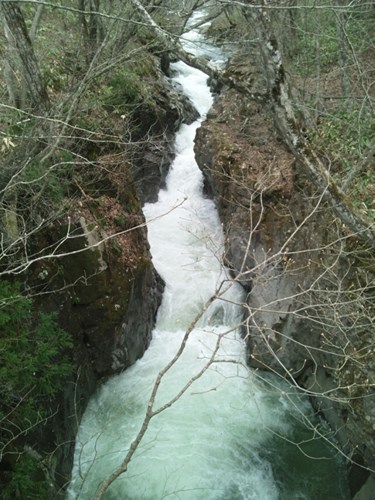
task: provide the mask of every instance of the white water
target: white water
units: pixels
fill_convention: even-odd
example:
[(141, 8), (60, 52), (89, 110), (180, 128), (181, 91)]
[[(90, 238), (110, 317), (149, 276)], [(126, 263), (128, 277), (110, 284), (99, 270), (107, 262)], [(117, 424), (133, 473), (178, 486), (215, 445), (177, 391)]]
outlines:
[[(189, 337), (184, 353), (163, 381), (156, 399), (155, 408), (170, 400), (207, 362), (220, 338), (220, 348), (212, 365), (173, 406), (154, 418), (126, 473), (111, 486), (105, 498), (116, 499), (206, 499), (218, 500), (251, 499), (325, 499), (346, 498), (340, 486), (332, 490), (332, 479), (338, 481), (336, 461), (315, 460), (314, 465), (293, 446), (275, 436), (275, 432), (293, 442), (312, 438), (297, 421), (310, 410), (297, 396), (288, 398), (278, 390), (271, 391), (258, 383), (255, 376), (245, 365), (245, 345), (235, 327), (241, 319), (241, 306), (235, 306), (244, 300), (240, 286), (233, 285), (224, 296), (212, 305)], [(190, 125), (182, 125), (176, 137), (176, 157), (167, 179), (166, 188), (160, 192), (158, 202), (144, 207), (154, 264), (166, 283), (165, 290), (151, 344), (144, 357), (124, 373), (111, 379), (91, 401), (84, 416), (77, 439), (72, 482), (68, 494), (69, 499), (92, 499), (97, 487), (120, 463), (141, 426), (149, 396), (157, 374), (175, 354), (186, 329), (227, 276), (222, 267), (223, 233), (213, 202), (202, 197), (202, 175), (194, 160), (193, 141), (200, 120)], [(211, 106), (212, 100), (204, 74), (179, 62), (174, 65), (177, 78), (203, 117)], [(320, 444), (318, 450), (307, 449), (316, 456), (327, 455), (327, 450)], [(297, 476), (290, 474), (294, 466)]]

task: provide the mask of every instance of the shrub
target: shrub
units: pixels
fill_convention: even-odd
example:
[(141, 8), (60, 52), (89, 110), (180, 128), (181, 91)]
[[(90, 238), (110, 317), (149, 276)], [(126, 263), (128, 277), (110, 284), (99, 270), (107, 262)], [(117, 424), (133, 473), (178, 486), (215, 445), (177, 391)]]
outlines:
[(37, 500), (45, 500), (50, 498), (50, 491), (48, 483), (42, 470), (40, 465), (36, 459), (26, 454), (22, 454), (17, 462), (10, 481), (5, 487), (2, 492), (2, 500), (12, 500), (16, 497), (17, 498)]
[(55, 314), (49, 314), (36, 312), (31, 299), (23, 296), (20, 292), (21, 288), (19, 283), (11, 283), (3, 281), (0, 285), (0, 393), (1, 400), (0, 407), (0, 420), (5, 431), (5, 445), (8, 437), (24, 432), (48, 416), (49, 412), (49, 400), (63, 389), (66, 378), (73, 369), (68, 354), (72, 347), (72, 343), (69, 335), (58, 326)]

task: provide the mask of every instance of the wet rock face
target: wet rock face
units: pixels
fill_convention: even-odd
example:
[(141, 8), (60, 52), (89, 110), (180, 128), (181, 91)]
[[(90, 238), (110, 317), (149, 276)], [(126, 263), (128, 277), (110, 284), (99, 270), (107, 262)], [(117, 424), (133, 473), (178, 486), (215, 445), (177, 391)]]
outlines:
[(86, 198), (75, 200), (68, 214), (52, 224), (49, 233), (40, 236), (33, 243), (36, 248), (52, 248), (55, 241), (60, 241), (59, 253), (64, 254), (63, 258), (42, 260), (32, 267), (28, 279), (28, 286), (52, 293), (43, 300), (43, 308), (59, 311), (61, 325), (72, 334), (79, 348), (84, 347), (95, 377), (99, 379), (129, 367), (147, 348), (157, 309), (161, 298), (162, 283), (152, 265), (144, 219), (131, 177), (129, 164), (120, 156), (106, 157), (99, 161), (100, 169), (109, 171), (103, 195), (98, 185), (92, 185), (94, 197), (86, 190)]
[[(100, 379), (129, 367), (137, 359), (142, 356), (150, 341), (152, 328), (160, 300), (162, 288), (160, 279), (154, 270), (149, 256), (145, 232), (137, 229), (127, 235), (123, 244), (132, 246), (134, 261), (123, 260), (122, 248), (116, 239), (109, 241), (101, 256), (98, 250), (85, 250), (82, 254), (69, 256), (62, 261), (63, 270), (71, 284), (75, 283), (60, 302), (61, 322), (66, 329), (72, 333), (78, 342), (84, 346), (96, 379)], [(104, 234), (98, 234), (99, 239)], [(81, 276), (85, 276), (83, 283)]]
[[(152, 95), (152, 103), (145, 104), (135, 113), (135, 122), (136, 132), (132, 137), (140, 142), (140, 146), (135, 148), (132, 164), (132, 174), (135, 181), (137, 192), (142, 204), (156, 201), (159, 190), (163, 186), (170, 165), (174, 157), (173, 145), (175, 132), (182, 123), (191, 123), (198, 118), (199, 114), (179, 87), (172, 82), (160, 69), (154, 81), (150, 82), (150, 95)], [(169, 62), (163, 70), (168, 71)]]
[[(247, 335), (252, 365), (259, 368), (280, 370), (280, 361), (296, 373), (304, 363), (305, 353), (295, 348), (292, 353), (286, 347), (292, 337), (292, 331), (302, 331), (302, 321), (289, 315), (294, 296), (305, 277), (300, 275), (297, 282), (297, 268), (303, 263), (289, 257), (292, 243), (284, 244), (295, 228), (297, 219), (303, 220), (304, 208), (302, 196), (294, 186), (293, 157), (277, 141), (272, 122), (259, 104), (244, 103), (235, 92), (229, 91), (222, 95), (217, 101), (207, 120), (197, 132), (195, 147), (197, 160), (205, 176), (208, 193), (213, 193), (225, 231), (225, 263), (231, 269), (232, 275), (248, 292), (248, 304), (257, 327), (250, 326)], [(308, 249), (311, 235), (305, 233), (294, 250), (305, 245)], [(310, 326), (305, 322), (306, 336), (311, 338)], [(298, 218), (292, 216), (292, 212), (299, 212)]]
[[(371, 394), (371, 381), (375, 382), (375, 365), (372, 352), (373, 332), (366, 332), (366, 320), (362, 334), (349, 317), (356, 314), (361, 307), (368, 308), (369, 303), (355, 302), (351, 307), (344, 299), (342, 304), (337, 299), (337, 289), (351, 290), (357, 282), (368, 280), (368, 275), (359, 271), (360, 262), (349, 261), (343, 254), (341, 244), (326, 246), (328, 242), (335, 241), (343, 227), (337, 225), (328, 208), (318, 200), (306, 181), (299, 173), (294, 160), (277, 139), (269, 110), (259, 104), (244, 102), (233, 90), (224, 92), (217, 100), (206, 121), (197, 132), (195, 147), (197, 161), (204, 174), (207, 194), (215, 199), (225, 231), (225, 263), (248, 293), (247, 304), (248, 324), (245, 333), (248, 346), (250, 367), (278, 372), (287, 380), (305, 388), (311, 393), (314, 406), (330, 423), (345, 453), (371, 468), (375, 469), (375, 402)], [(351, 485), (353, 496), (365, 479), (352, 467)], [(358, 351), (367, 359), (359, 366)]]
[(57, 311), (60, 326), (70, 333), (74, 343), (73, 359), (74, 373), (66, 382), (64, 391), (50, 406), (56, 409), (56, 415), (36, 435), (36, 441), (43, 452), (53, 453), (56, 482), (63, 487), (70, 478), (75, 437), (81, 417), (89, 399), (100, 381), (127, 368), (143, 355), (149, 344), (164, 285), (152, 265), (144, 220), (131, 178), (129, 165), (118, 155), (104, 157), (99, 161), (101, 170), (110, 172), (103, 185), (105, 194), (101, 193), (99, 185), (92, 185), (93, 193), (74, 201), (69, 214), (52, 223), (48, 232), (40, 233), (32, 243), (33, 248), (51, 248), (60, 240), (59, 253), (66, 255), (62, 258), (41, 260), (30, 268), (27, 285), (36, 292), (42, 293), (38, 306), (45, 311)]

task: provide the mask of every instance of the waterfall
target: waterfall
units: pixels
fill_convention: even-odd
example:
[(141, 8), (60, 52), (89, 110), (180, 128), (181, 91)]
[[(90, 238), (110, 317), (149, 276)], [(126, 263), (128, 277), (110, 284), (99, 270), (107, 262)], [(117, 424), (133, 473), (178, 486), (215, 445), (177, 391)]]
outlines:
[[(206, 370), (172, 406), (153, 418), (126, 472), (110, 486), (105, 498), (141, 500), (171, 499), (198, 500), (345, 499), (344, 466), (323, 440), (314, 439), (314, 426), (324, 431), (322, 422), (312, 416), (310, 404), (288, 385), (282, 386), (270, 376), (251, 371), (246, 365), (246, 348), (238, 327), (245, 298), (240, 286), (230, 281), (222, 264), (223, 232), (214, 203), (202, 195), (202, 175), (195, 162), (193, 148), (195, 132), (212, 104), (212, 98), (203, 73), (180, 62), (173, 64), (175, 78), (201, 114), (201, 118), (191, 125), (183, 124), (177, 134), (175, 146), (176, 156), (166, 180), (166, 188), (160, 191), (157, 203), (147, 204), (144, 208), (154, 265), (166, 283), (165, 290), (151, 344), (144, 356), (125, 372), (109, 380), (91, 400), (85, 413), (77, 437), (72, 479), (67, 499), (92, 499), (100, 483), (119, 465), (140, 428), (157, 374), (174, 356), (188, 327), (213, 295), (219, 295), (192, 330), (182, 355), (163, 379), (155, 403), (155, 408), (162, 406), (172, 398), (206, 366)], [(199, 33), (189, 33), (190, 43), (199, 41)], [(208, 363), (217, 348), (213, 363)]]

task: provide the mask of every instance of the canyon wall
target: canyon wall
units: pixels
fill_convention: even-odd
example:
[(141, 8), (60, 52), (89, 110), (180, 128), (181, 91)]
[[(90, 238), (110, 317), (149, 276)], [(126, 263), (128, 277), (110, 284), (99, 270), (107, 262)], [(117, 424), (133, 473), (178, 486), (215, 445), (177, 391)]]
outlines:
[[(207, 195), (215, 198), (226, 236), (225, 259), (234, 277), (248, 292), (244, 326), (244, 335), (248, 344), (249, 364), (253, 368), (271, 371), (308, 394), (315, 408), (332, 425), (334, 445), (338, 445), (351, 462), (349, 474), (353, 497), (368, 476), (368, 469), (375, 469), (375, 406), (372, 391), (375, 374), (373, 355), (374, 332), (367, 326), (366, 313), (360, 317), (357, 310), (371, 305), (354, 294), (369, 280), (369, 256), (364, 250), (361, 258), (355, 256), (361, 249), (355, 238), (348, 237), (345, 230), (299, 170), (298, 164), (278, 139), (268, 105), (247, 101), (233, 90), (223, 89), (206, 121), (197, 132), (195, 150), (198, 163), (204, 174)], [(251, 64), (237, 62), (232, 68), (246, 80), (255, 80)], [(360, 321), (363, 329), (357, 328)]]

